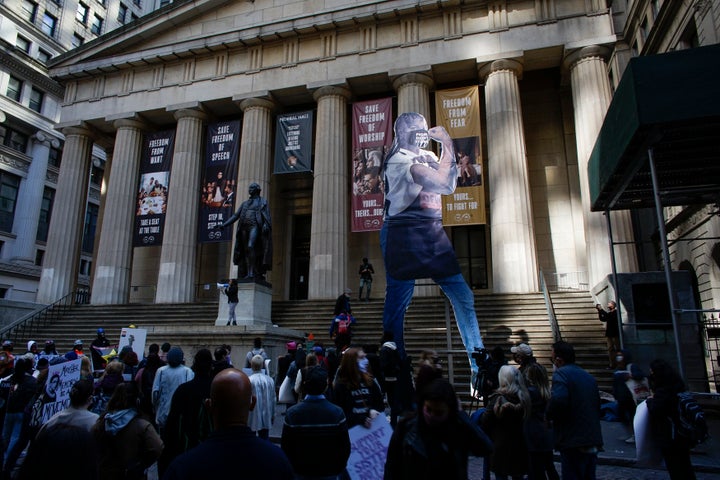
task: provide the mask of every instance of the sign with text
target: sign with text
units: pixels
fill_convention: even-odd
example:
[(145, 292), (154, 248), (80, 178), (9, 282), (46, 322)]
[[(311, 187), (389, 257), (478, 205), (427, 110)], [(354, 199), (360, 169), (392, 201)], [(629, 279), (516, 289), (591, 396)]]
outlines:
[(381, 172), (382, 161), (392, 142), (392, 99), (388, 98), (354, 103), (352, 113), (352, 163), (351, 224), (353, 232), (377, 231), (381, 229), (383, 221), (384, 187)]
[(170, 131), (145, 134), (143, 142), (135, 217), (133, 241), (133, 246), (154, 246), (162, 244), (165, 217), (169, 190), (168, 190), (174, 147), (175, 131)]
[(240, 142), (240, 121), (228, 121), (208, 125), (207, 130), (204, 171), (201, 186), (200, 210), (198, 225), (198, 243), (229, 242), (232, 238), (232, 229), (223, 230), (214, 228), (232, 215), (235, 203), (236, 193), (237, 170)]
[(443, 226), (452, 226), (482, 224), (486, 223), (484, 182), (480, 141), (481, 135), (480, 106), (478, 86), (436, 91), (436, 108), (438, 124), (444, 126), (453, 139), (458, 170), (458, 181), (456, 191), (451, 195), (443, 196)]
[(311, 171), (312, 146), (313, 136), (313, 111), (308, 111), (279, 115), (276, 119), (276, 130), (274, 166), (274, 174), (281, 174)]
[(383, 479), (388, 446), (393, 432), (392, 428), (384, 415), (380, 415), (373, 420), (369, 429), (359, 425), (354, 427), (349, 430), (351, 445), (351, 451), (347, 466), (347, 471), (352, 480), (379, 480)]
[(39, 424), (44, 424), (55, 414), (67, 408), (70, 404), (69, 394), (74, 383), (80, 379), (81, 367), (81, 359), (77, 359), (71, 361), (49, 366), (47, 380), (45, 386), (44, 395), (41, 396), (42, 400), (41, 419)]

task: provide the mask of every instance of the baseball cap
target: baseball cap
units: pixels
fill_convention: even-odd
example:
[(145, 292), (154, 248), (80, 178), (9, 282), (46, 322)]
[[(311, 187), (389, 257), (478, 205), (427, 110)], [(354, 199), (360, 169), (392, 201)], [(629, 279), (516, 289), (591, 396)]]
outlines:
[(532, 348), (528, 345), (524, 343), (520, 343), (519, 345), (511, 347), (511, 353), (515, 354), (519, 354), (525, 356), (532, 356), (533, 354)]
[(83, 346), (83, 341), (79, 339), (74, 341), (74, 346)]

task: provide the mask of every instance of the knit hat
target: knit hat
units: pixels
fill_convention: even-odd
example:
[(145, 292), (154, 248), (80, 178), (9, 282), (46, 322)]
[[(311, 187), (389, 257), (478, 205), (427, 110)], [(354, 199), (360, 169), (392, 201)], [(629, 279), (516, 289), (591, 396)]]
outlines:
[(290, 352), (293, 352), (297, 350), (297, 344), (295, 341), (291, 341), (286, 343), (287, 350)]
[(524, 343), (521, 343), (521, 344), (511, 347), (511, 353), (515, 354), (519, 354), (528, 357), (532, 356), (533, 354), (532, 348), (528, 345)]
[(168, 364), (172, 367), (176, 367), (180, 365), (184, 358), (183, 350), (179, 347), (172, 347), (167, 355), (167, 360)]

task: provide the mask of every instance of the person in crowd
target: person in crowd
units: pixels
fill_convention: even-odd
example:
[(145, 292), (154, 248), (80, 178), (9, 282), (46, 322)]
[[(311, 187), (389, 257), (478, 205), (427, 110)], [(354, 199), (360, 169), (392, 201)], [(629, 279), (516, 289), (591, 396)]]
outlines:
[[(146, 366), (148, 359), (151, 355), (156, 355), (159, 359), (160, 347), (157, 343), (152, 343), (148, 348), (148, 353), (139, 363), (137, 367), (138, 371)], [(160, 367), (166, 363), (161, 361)]]
[(294, 387), (295, 392), (297, 395), (299, 401), (302, 401), (305, 395), (303, 388), (304, 380), (304, 376), (307, 370), (317, 365), (318, 365), (318, 359), (314, 352), (306, 355), (305, 366), (298, 371)]
[(32, 365), (32, 360), (21, 356), (15, 363), (15, 368), (9, 381), (10, 385), (10, 390), (5, 407), (5, 415), (2, 433), (2, 437), (5, 448), (3, 466), (3, 472), (9, 475), (12, 471), (18, 458), (29, 440), (27, 433), (27, 416), (26, 412), (30, 403), (37, 392), (37, 380), (31, 375)]
[(483, 403), (486, 408), (487, 406), (491, 395), (499, 386), (499, 382), (498, 377), (500, 368), (508, 363), (503, 350), (501, 346), (495, 346), (490, 353), (490, 362), (488, 365), (482, 388)]
[(100, 459), (99, 464), (100, 477), (104, 480), (119, 480), (144, 479), (146, 469), (158, 460), (163, 448), (163, 442), (151, 423), (142, 417), (137, 410), (138, 400), (138, 390), (135, 384), (131, 382), (121, 384), (117, 386), (108, 404), (107, 411), (101, 415), (92, 430), (98, 446)]
[(143, 360), (145, 363), (137, 372), (134, 379), (139, 391), (140, 397), (140, 404), (139, 409), (142, 414), (152, 418), (153, 414), (152, 395), (152, 389), (157, 371), (163, 364), (159, 356), (159, 347), (155, 343), (157, 350), (151, 349), (147, 357)]
[(98, 472), (98, 455), (96, 442), (93, 434), (80, 425), (58, 423), (48, 428), (43, 430), (42, 434), (38, 434), (31, 443), (17, 475), (17, 480), (57, 479), (69, 479), (76, 478), (86, 480), (94, 480), (105, 479)]
[(615, 362), (616, 366), (616, 370), (613, 374), (613, 395), (616, 401), (618, 409), (618, 415), (621, 421), (631, 432), (631, 436), (624, 441), (630, 444), (635, 443), (635, 437), (633, 431), (633, 421), (638, 404), (647, 398), (650, 394), (650, 388), (649, 381), (640, 367), (632, 363), (632, 355), (630, 351), (626, 349), (621, 349), (616, 352)]
[(69, 353), (74, 353), (75, 357), (76, 358), (69, 358), (70, 360), (74, 359), (81, 358), (85, 356), (84, 349), (84, 345), (82, 339), (78, 339), (74, 341), (73, 348)]
[(321, 366), (327, 370), (328, 368), (328, 363), (325, 350), (321, 343), (316, 343), (313, 347), (313, 351), (315, 355), (317, 360), (317, 364)]
[(37, 342), (33, 340), (29, 340), (27, 343), (27, 350), (24, 355), (31, 355), (33, 363), (32, 364), (34, 369), (36, 367), (38, 359), (38, 347)]
[(252, 431), (256, 433), (261, 439), (269, 440), (269, 431), (274, 421), (274, 416), (276, 399), (274, 379), (262, 371), (264, 367), (264, 361), (262, 355), (255, 355), (251, 360), (251, 365), (252, 373), (249, 377), (251, 384), (253, 396), (256, 398), (255, 408), (250, 411), (248, 421), (248, 425)]
[(53, 415), (39, 430), (38, 435), (41, 435), (45, 431), (52, 428), (57, 425), (70, 425), (80, 427), (90, 432), (100, 416), (88, 410), (93, 400), (93, 382), (87, 379), (80, 379), (73, 384), (69, 394), (70, 403), (69, 407)]
[[(281, 447), (288, 457), (296, 474), (304, 479), (316, 479), (339, 480), (345, 469), (350, 453), (350, 442), (346, 417), (342, 409), (329, 401), (324, 396), (328, 383), (327, 371), (320, 365), (305, 368), (302, 389), (306, 393), (304, 401), (292, 407), (286, 412), (281, 437)], [(317, 445), (322, 445), (323, 453), (323, 461), (317, 462)]]
[(43, 351), (38, 354), (38, 361), (43, 358), (46, 358), (49, 364), (54, 364), (60, 356), (57, 352), (55, 342), (51, 339), (47, 339)]
[(596, 381), (590, 374), (575, 364), (575, 352), (572, 345), (564, 341), (558, 341), (553, 344), (551, 358), (555, 368), (552, 378), (551, 396), (547, 409), (547, 418), (553, 422), (554, 446), (561, 456), (561, 475), (564, 480), (583, 480), (595, 478), (598, 451), (602, 448), (603, 442), (600, 421), (600, 396)]
[(12, 374), (14, 366), (15, 358), (14, 354), (12, 353), (14, 349), (14, 343), (10, 340), (4, 340), (0, 349), (0, 378), (3, 378)]
[(366, 293), (365, 301), (369, 303), (371, 296), (371, 291), (373, 279), (372, 276), (375, 272), (373, 266), (369, 262), (367, 257), (364, 257), (358, 271), (360, 278), (359, 290), (358, 297), (358, 301), (362, 301), (362, 296), (363, 290), (365, 287)]
[(103, 356), (108, 352), (104, 351), (110, 346), (110, 342), (106, 337), (104, 328), (97, 328), (96, 337), (91, 343), (91, 356), (94, 370), (100, 370), (104, 369), (107, 363)]
[(356, 320), (354, 316), (344, 312), (342, 312), (334, 317), (329, 328), (329, 335), (338, 350), (343, 350), (349, 346), (351, 342), (353, 334), (353, 328), (356, 324)]
[(341, 314), (352, 315), (352, 310), (350, 302), (352, 290), (348, 288), (346, 288), (343, 293), (339, 295), (336, 301), (333, 313), (336, 317)]
[(678, 422), (678, 398), (677, 394), (685, 391), (686, 387), (682, 379), (675, 369), (666, 361), (662, 359), (655, 359), (650, 364), (650, 372), (649, 377), (652, 394), (646, 401), (649, 417), (650, 429), (664, 461), (671, 480), (694, 480), (696, 476), (690, 458), (690, 448), (683, 440), (673, 435), (673, 422)]
[(85, 354), (81, 359), (81, 368), (80, 379), (87, 379), (93, 382), (94, 380), (94, 376), (93, 372), (92, 361), (90, 357)]
[[(213, 422), (214, 430), (206, 440), (196, 447), (174, 459), (163, 476), (163, 480), (184, 480), (236, 478), (240, 468), (243, 478), (258, 479), (290, 479), (294, 477), (293, 470), (289, 460), (282, 450), (270, 442), (260, 439), (248, 428), (248, 415), (255, 405), (250, 379), (243, 372), (231, 367), (218, 373), (212, 381), (210, 396), (205, 402)], [(324, 461), (324, 454), (318, 457), (318, 461)]]
[(163, 433), (170, 409), (172, 398), (178, 386), (193, 379), (194, 375), (193, 371), (189, 368), (183, 365), (184, 355), (182, 349), (178, 347), (172, 347), (168, 353), (167, 358), (168, 364), (158, 369), (155, 376), (152, 389), (152, 401), (155, 413), (155, 422), (161, 434)]
[(390, 413), (391, 424), (394, 428), (398, 418), (402, 411), (403, 407), (398, 390), (399, 379), (402, 371), (402, 360), (395, 344), (393, 332), (388, 331), (384, 331), (381, 340), (381, 346), (378, 354), (380, 366), (377, 372), (377, 378), (383, 392), (386, 396), (387, 402), (390, 408)]
[(95, 383), (95, 402), (92, 407), (92, 411), (99, 415), (103, 413), (114, 391), (119, 384), (123, 383), (123, 373), (124, 367), (123, 363), (118, 360), (113, 360), (107, 364), (104, 372), (101, 376)]
[(163, 364), (167, 364), (167, 356), (171, 348), (171, 344), (168, 342), (166, 342), (161, 345), (159, 354), (160, 358), (163, 363)]
[(235, 311), (237, 306), (239, 302), (238, 293), (238, 284), (236, 279), (232, 279), (228, 287), (224, 291), (227, 297), (228, 301), (228, 320), (225, 326), (237, 325), (237, 320)]
[(232, 368), (229, 362), (228, 357), (228, 353), (226, 349), (221, 346), (215, 349), (214, 354), (213, 353), (214, 358), (212, 370), (213, 376), (214, 376), (221, 371), (227, 368)]
[(529, 480), (560, 480), (554, 465), (552, 446), (552, 431), (549, 427), (545, 415), (548, 402), (550, 398), (550, 386), (547, 371), (540, 363), (535, 362), (527, 366), (524, 375), (531, 403), (531, 412), (524, 425), (524, 435), (529, 455)]
[(348, 421), (349, 429), (359, 424), (369, 429), (373, 419), (378, 416), (380, 412), (384, 411), (384, 403), (380, 386), (368, 370), (369, 363), (362, 348), (352, 347), (343, 353), (333, 386), (333, 402), (342, 408)]
[(490, 458), (490, 468), (497, 480), (506, 480), (510, 477), (514, 480), (521, 480), (528, 471), (528, 458), (527, 447), (524, 441), (524, 422), (529, 418), (531, 410), (531, 401), (521, 372), (512, 366), (506, 365), (500, 368), (498, 377), (500, 386), (490, 398), (488, 405), (482, 417), (482, 429), (489, 434), (495, 448)]
[(193, 379), (178, 386), (173, 394), (165, 428), (162, 436), (165, 447), (158, 463), (158, 471), (161, 476), (172, 460), (179, 455), (198, 445), (207, 438), (211, 431), (212, 427), (209, 415), (205, 409), (204, 400), (209, 397), (212, 378), (212, 355), (208, 349), (200, 349), (195, 354), (192, 369), (194, 373)]
[(493, 447), (489, 438), (477, 425), (472, 423), (468, 417), (460, 408), (454, 388), (446, 379), (438, 378), (426, 385), (418, 393), (418, 412), (414, 415), (400, 420), (392, 435), (388, 449), (384, 476), (385, 480), (408, 479), (419, 480), (428, 479), (468, 479), (468, 455), (483, 456), (491, 454)]
[(426, 385), (443, 376), (443, 371), (440, 358), (436, 351), (428, 349), (421, 352), (419, 360), (416, 367), (415, 380), (415, 388), (417, 392), (420, 392)]
[(268, 359), (268, 356), (264, 350), (262, 346), (262, 338), (256, 337), (253, 341), (253, 348), (247, 353), (245, 361), (245, 368), (251, 368), (251, 362), (252, 358), (256, 355), (261, 355), (264, 361)]
[(513, 356), (513, 360), (518, 364), (520, 371), (524, 374), (526, 369), (529, 365), (537, 362), (536, 358), (534, 357), (532, 348), (528, 344), (524, 343), (521, 343), (517, 345), (510, 348), (511, 352)]
[(607, 304), (607, 310), (603, 310), (600, 304), (596, 304), (596, 309), (598, 313), (599, 320), (605, 324), (605, 335), (607, 343), (608, 361), (608, 369), (615, 369), (615, 359), (616, 351), (620, 350), (620, 343), (619, 339), (620, 333), (619, 328), (617, 306), (615, 301), (609, 301)]
[(286, 377), (289, 368), (291, 364), (295, 359), (296, 354), (297, 350), (297, 343), (294, 341), (290, 341), (286, 343), (287, 353), (284, 355), (278, 358), (276, 376), (275, 381), (278, 389)]

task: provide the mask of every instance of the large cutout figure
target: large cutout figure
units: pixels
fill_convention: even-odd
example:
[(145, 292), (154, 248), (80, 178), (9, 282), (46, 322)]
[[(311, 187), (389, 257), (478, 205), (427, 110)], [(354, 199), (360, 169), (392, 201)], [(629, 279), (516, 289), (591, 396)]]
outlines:
[[(395, 341), (402, 356), (406, 356), (403, 337), (405, 312), (411, 300), (416, 278), (430, 278), (438, 284), (451, 302), (462, 339), (475, 377), (478, 367), (472, 353), (483, 346), (474, 306), (474, 296), (463, 277), (452, 246), (442, 226), (442, 213), (441, 194), (450, 194), (455, 190), (458, 174), (452, 139), (443, 126), (437, 126), (429, 129), (425, 118), (417, 113), (403, 113), (396, 120), (394, 130), (395, 135), (392, 147), (384, 162), (385, 190), (385, 218), (380, 237), (386, 272), (387, 286), (383, 317), (384, 330), (393, 332)], [(427, 148), (430, 139), (440, 142), (442, 148), (440, 158)]]

